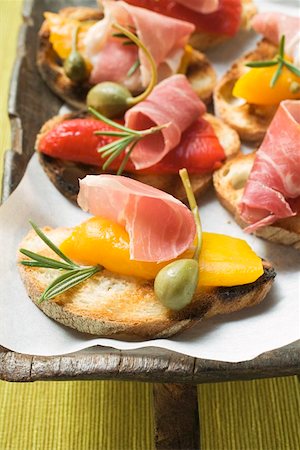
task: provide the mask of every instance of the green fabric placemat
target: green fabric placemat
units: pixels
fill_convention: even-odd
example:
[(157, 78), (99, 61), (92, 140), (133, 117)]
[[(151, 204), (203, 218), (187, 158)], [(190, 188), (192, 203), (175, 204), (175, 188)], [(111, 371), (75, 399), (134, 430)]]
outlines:
[[(96, 381), (50, 382), (28, 384), (11, 384), (0, 381), (0, 450), (153, 450), (153, 410), (151, 385), (139, 383)], [(300, 450), (299, 392), (297, 377), (279, 379), (203, 385), (199, 387), (201, 431), (202, 450)], [(1, 63), (0, 80), (0, 176), (2, 172), (2, 155), (10, 144), (10, 131), (6, 111), (8, 86), (16, 45), (17, 30), (21, 22), (20, 16), (21, 0), (0, 0), (0, 59)]]
[[(131, 382), (96, 381), (74, 381), (72, 382), (39, 382), (31, 384), (11, 384), (0, 381), (0, 450), (154, 450), (152, 390), (151, 384)], [(198, 389), (199, 396), (202, 450), (298, 450), (300, 446), (300, 400), (297, 377), (201, 385)]]

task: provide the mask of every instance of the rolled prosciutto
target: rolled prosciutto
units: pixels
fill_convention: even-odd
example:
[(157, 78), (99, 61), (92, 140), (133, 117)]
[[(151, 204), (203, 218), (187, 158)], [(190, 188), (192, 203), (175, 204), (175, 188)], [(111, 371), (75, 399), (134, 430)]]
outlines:
[(257, 152), (252, 170), (248, 179), (240, 205), (241, 218), (250, 225), (244, 231), (253, 232), (264, 226), (270, 225), (280, 219), (300, 214), (300, 101), (294, 100), (286, 100), (281, 103), (272, 121), (261, 146)]
[(180, 255), (192, 245), (196, 232), (195, 223), (191, 211), (182, 203), (171, 195), (132, 179), (121, 176), (109, 175), (99, 175), (95, 176), (89, 175), (80, 181), (80, 189), (78, 197), (78, 203), (80, 207), (96, 216), (105, 218), (124, 226), (129, 235), (130, 241), (130, 258), (139, 261), (158, 262), (170, 260)]
[[(195, 28), (192, 24), (181, 20), (170, 18), (146, 9), (130, 5), (123, 1), (116, 1), (103, 0), (104, 18), (89, 29), (85, 38), (86, 54), (92, 63), (93, 67), (90, 78), (91, 83), (95, 84), (104, 81), (110, 81), (121, 82), (130, 89), (135, 90), (143, 88), (148, 85), (151, 77), (150, 66), (143, 52), (134, 45), (123, 45), (129, 39), (113, 36), (117, 31), (111, 26), (116, 22), (134, 32), (150, 52), (157, 66), (159, 80), (163, 79), (176, 73), (181, 61), (184, 51), (184, 47)], [(138, 59), (141, 64), (129, 78), (128, 76), (129, 70)]]
[(131, 154), (131, 159), (136, 169), (140, 170), (154, 165), (179, 144), (183, 132), (203, 114), (206, 109), (204, 104), (198, 97), (185, 76), (178, 74), (171, 77), (163, 81), (157, 85), (147, 99), (128, 110), (125, 116), (125, 123), (127, 127), (137, 130), (143, 130), (151, 127), (163, 125), (168, 125), (159, 132), (155, 134), (147, 136), (138, 143)]

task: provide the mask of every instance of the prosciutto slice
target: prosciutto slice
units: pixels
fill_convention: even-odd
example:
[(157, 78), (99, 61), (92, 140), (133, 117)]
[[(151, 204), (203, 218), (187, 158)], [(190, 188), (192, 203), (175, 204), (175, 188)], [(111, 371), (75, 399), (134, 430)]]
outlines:
[(293, 216), (300, 213), (300, 101), (294, 100), (286, 100), (281, 103), (268, 130), (264, 140), (256, 155), (253, 167), (247, 183), (239, 206), (241, 217), (245, 222), (250, 224), (245, 231), (252, 232), (264, 226), (272, 224), (279, 219)]
[[(119, 81), (127, 83), (128, 88), (135, 89), (131, 80), (125, 80), (128, 72), (128, 47), (133, 47), (140, 62), (140, 68), (135, 71), (135, 77), (139, 77), (141, 86), (135, 86), (136, 88), (145, 87), (149, 82), (151, 77), (149, 64), (143, 52), (134, 46), (123, 45), (124, 39), (116, 38), (111, 35), (117, 32), (112, 27), (114, 21), (127, 28), (132, 28), (138, 37), (151, 53), (157, 65), (159, 80), (174, 74), (177, 70), (184, 52), (184, 47), (195, 27), (187, 22), (167, 17), (148, 10), (130, 5), (122, 1), (116, 1), (103, 0), (104, 19), (98, 22), (90, 28), (85, 38), (86, 54), (93, 64), (90, 81), (94, 84), (105, 80), (110, 81), (113, 66), (115, 74), (119, 75)], [(106, 51), (106, 45), (115, 45), (115, 51)], [(118, 49), (118, 58), (115, 57), (116, 46)]]
[(177, 257), (190, 247), (195, 237), (196, 231), (195, 223), (191, 212), (184, 204), (170, 195), (159, 190), (132, 179), (120, 176), (108, 175), (101, 175), (95, 176), (89, 175), (80, 181), (80, 189), (78, 197), (78, 204), (84, 210), (101, 217), (111, 220), (125, 227), (130, 239), (130, 258), (139, 261), (158, 262), (170, 260)]
[(275, 44), (279, 44), (281, 36), (284, 35), (286, 40), (285, 50), (288, 55), (294, 57), (294, 59), (300, 62), (300, 16), (295, 17), (276, 12), (267, 12), (258, 14), (253, 18), (252, 25), (255, 31), (264, 35), (269, 40)]
[(131, 154), (131, 159), (136, 169), (140, 170), (154, 165), (179, 144), (183, 132), (205, 112), (206, 108), (193, 89), (184, 75), (173, 75), (173, 76), (159, 83), (145, 101), (138, 104), (125, 113), (125, 123), (127, 127), (138, 130), (141, 130), (160, 125), (169, 124), (166, 128), (162, 129), (159, 133), (147, 136), (138, 143)]
[(208, 14), (208, 13), (212, 13), (218, 10), (219, 6), (219, 0), (175, 0), (176, 2), (177, 3), (182, 5), (189, 9), (190, 9), (199, 13)]
[(237, 32), (241, 24), (242, 8), (242, 4), (241, 0), (218, 0), (218, 8), (216, 11), (209, 13), (204, 13), (198, 12), (191, 7), (197, 7), (197, 0), (183, 0), (185, 5), (174, 0), (126, 0), (126, 2), (132, 5), (144, 8), (171, 17), (189, 22), (195, 25), (197, 32), (204, 32), (211, 33), (218, 35), (234, 36)]

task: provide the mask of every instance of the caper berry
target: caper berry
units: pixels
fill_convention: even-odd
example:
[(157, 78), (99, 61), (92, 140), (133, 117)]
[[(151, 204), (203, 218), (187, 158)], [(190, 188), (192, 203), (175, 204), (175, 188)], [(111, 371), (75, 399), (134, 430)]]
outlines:
[(88, 71), (87, 72), (87, 67), (84, 59), (81, 54), (77, 51), (72, 51), (64, 63), (64, 71), (67, 77), (73, 81), (76, 82), (80, 82), (84, 81), (87, 77)]
[(89, 92), (87, 96), (87, 105), (93, 108), (103, 115), (109, 118), (117, 117), (123, 115), (128, 108), (128, 99), (132, 97), (130, 91), (125, 87), (113, 82), (102, 82), (93, 87)]
[(154, 284), (154, 290), (157, 297), (163, 304), (163, 305), (172, 310), (180, 310), (190, 303), (196, 290), (199, 276), (199, 265), (197, 261), (193, 259), (181, 259), (173, 262), (164, 267), (156, 276)]

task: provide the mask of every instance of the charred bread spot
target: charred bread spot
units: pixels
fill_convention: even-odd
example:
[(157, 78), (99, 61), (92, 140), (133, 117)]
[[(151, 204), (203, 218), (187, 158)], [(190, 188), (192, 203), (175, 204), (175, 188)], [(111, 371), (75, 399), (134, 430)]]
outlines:
[(244, 285), (235, 286), (229, 287), (220, 287), (216, 289), (216, 294), (222, 302), (230, 302), (240, 298), (260, 288), (270, 282), (272, 282), (276, 275), (274, 268), (270, 266), (265, 266), (263, 275), (260, 277), (255, 282)]
[(96, 167), (58, 159), (49, 156), (41, 153), (39, 153), (39, 160), (46, 174), (50, 180), (61, 193), (72, 202), (76, 203), (79, 190), (79, 184), (78, 180), (84, 178), (87, 174), (92, 175), (98, 175), (102, 173), (101, 169)]

